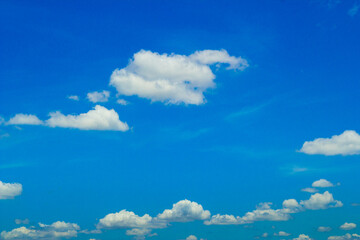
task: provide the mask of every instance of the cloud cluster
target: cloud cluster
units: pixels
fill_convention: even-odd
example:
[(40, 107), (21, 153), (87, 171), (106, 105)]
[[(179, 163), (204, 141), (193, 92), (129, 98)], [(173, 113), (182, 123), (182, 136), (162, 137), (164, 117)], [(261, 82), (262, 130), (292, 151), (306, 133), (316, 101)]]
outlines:
[(348, 233), (342, 236), (332, 236), (328, 237), (328, 240), (358, 240), (360, 239), (360, 235), (358, 234), (350, 234)]
[(65, 115), (58, 111), (49, 113), (50, 118), (45, 121), (39, 120), (35, 115), (17, 114), (7, 122), (7, 124), (24, 125), (22, 124), (35, 125), (42, 125), (50, 127), (73, 128), (83, 130), (103, 130), (122, 131), (126, 131), (130, 129), (126, 122), (122, 122), (119, 118), (118, 113), (113, 109), (108, 109), (97, 104), (94, 108), (86, 113), (82, 113), (78, 115)]
[(226, 50), (210, 50), (198, 51), (189, 56), (173, 54), (161, 54), (149, 51), (141, 50), (133, 56), (128, 65), (124, 68), (115, 70), (111, 75), (110, 84), (115, 87), (120, 95), (130, 96), (135, 95), (139, 97), (149, 99), (153, 102), (159, 101), (169, 104), (192, 104), (197, 105), (205, 103), (204, 93), (207, 89), (215, 87), (214, 79), (216, 78), (209, 65), (217, 63), (223, 63), (228, 64), (228, 69), (237, 69), (242, 71), (249, 66), (247, 61), (240, 57), (230, 56)]
[(4, 231), (0, 233), (1, 239), (5, 240), (26, 239), (52, 239), (67, 238), (76, 237), (80, 228), (77, 224), (73, 223), (68, 223), (59, 221), (52, 224), (48, 225), (40, 223), (38, 228), (29, 227), (31, 228), (24, 227), (20, 227), (12, 230), (8, 232)]
[(360, 135), (356, 132), (352, 130), (348, 130), (343, 132), (343, 133), (339, 135), (335, 135), (330, 138), (318, 138), (312, 141), (306, 141), (302, 147), (299, 151), (308, 154), (312, 155), (317, 154), (329, 156), (338, 155), (355, 155), (360, 154)]
[(1, 181), (0, 182), (0, 200), (3, 199), (12, 199), (17, 196), (21, 195), (22, 191), (22, 185), (18, 183), (5, 183)]
[(271, 203), (264, 203), (259, 205), (256, 210), (247, 213), (242, 217), (231, 215), (223, 215), (217, 214), (212, 216), (210, 220), (203, 222), (207, 225), (232, 225), (252, 223), (258, 221), (286, 221), (290, 219), (292, 213), (296, 213), (301, 211), (310, 210), (315, 210), (331, 208), (341, 207), (343, 206), (342, 202), (334, 199), (332, 194), (327, 191), (322, 194), (318, 193), (311, 195), (308, 200), (302, 200), (299, 202), (294, 199), (288, 199), (283, 201), (283, 208), (279, 209), (271, 209)]
[(125, 210), (115, 213), (111, 213), (100, 219), (97, 225), (97, 229), (127, 229), (127, 235), (132, 235), (140, 239), (146, 235), (150, 235), (151, 229), (165, 228), (172, 222), (189, 222), (197, 220), (204, 220), (210, 218), (210, 213), (208, 210), (204, 210), (200, 204), (185, 199), (175, 203), (171, 209), (167, 209), (162, 212), (155, 217), (151, 217), (150, 215), (146, 214), (142, 216), (138, 216), (133, 212)]

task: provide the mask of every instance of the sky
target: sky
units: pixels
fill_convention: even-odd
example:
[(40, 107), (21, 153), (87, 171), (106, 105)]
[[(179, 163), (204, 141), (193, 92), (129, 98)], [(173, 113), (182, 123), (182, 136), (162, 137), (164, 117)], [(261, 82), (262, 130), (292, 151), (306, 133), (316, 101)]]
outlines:
[(360, 2), (356, 0), (190, 1), (127, 1), (21, 1), (0, 1), (0, 204), (0, 240), (55, 240), (68, 239), (91, 240), (147, 239), (160, 240), (231, 240), (236, 239), (349, 240), (360, 239), (360, 165), (359, 104)]

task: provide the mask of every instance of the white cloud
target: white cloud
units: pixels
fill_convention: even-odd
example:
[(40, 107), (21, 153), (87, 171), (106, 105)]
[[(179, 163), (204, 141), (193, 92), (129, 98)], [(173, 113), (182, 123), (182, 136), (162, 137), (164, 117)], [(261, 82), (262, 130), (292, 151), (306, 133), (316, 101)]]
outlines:
[(19, 219), (15, 219), (15, 223), (19, 225), (22, 224), (29, 224), (29, 219), (23, 219), (25, 220)]
[(271, 209), (271, 203), (263, 203), (258, 206), (257, 205), (257, 209), (247, 213), (242, 217), (231, 215), (223, 215), (217, 214), (212, 216), (210, 220), (204, 222), (205, 225), (232, 225), (252, 223), (258, 221), (286, 221), (290, 219), (292, 213), (296, 213), (307, 210), (314, 210), (331, 208), (338, 207), (342, 207), (343, 203), (333, 198), (332, 194), (326, 191), (322, 194), (318, 193), (311, 195), (308, 200), (301, 200), (300, 203), (294, 199), (288, 199), (283, 201), (283, 208), (279, 209)]
[(323, 226), (319, 226), (317, 230), (319, 232), (328, 232), (332, 230), (330, 227)]
[(172, 54), (164, 54), (154, 53), (150, 51), (141, 50), (133, 56), (133, 58), (125, 68), (115, 70), (111, 76), (110, 84), (116, 88), (119, 94), (129, 96), (136, 95), (139, 97), (149, 99), (153, 102), (158, 101), (170, 104), (182, 104), (180, 103), (199, 105), (205, 102), (204, 92), (208, 89), (216, 87), (214, 82), (215, 76), (209, 66), (215, 63), (225, 63), (229, 64), (229, 69), (236, 69), (243, 70), (249, 65), (244, 58), (231, 56), (224, 50), (219, 51), (213, 50), (198, 51), (189, 56)]
[(99, 92), (96, 91), (88, 93), (87, 96), (87, 97), (89, 101), (94, 103), (103, 102), (107, 102), (110, 96), (110, 93), (111, 92), (103, 90), (105, 91)]
[(42, 125), (43, 123), (37, 116), (29, 114), (25, 114), (19, 113), (20, 114), (16, 114), (14, 117), (10, 118), (10, 120), (5, 123), (8, 125)]
[(298, 238), (293, 238), (293, 240), (311, 240), (313, 239), (308, 236), (309, 235), (302, 234), (300, 234)]
[(274, 236), (289, 236), (292, 234), (282, 231), (277, 232), (279, 233), (274, 233)]
[(350, 234), (348, 233), (342, 236), (332, 236), (328, 237), (328, 240), (358, 240), (360, 239), (360, 235), (356, 234)]
[(123, 99), (118, 99), (116, 102), (121, 105), (125, 105), (124, 106), (129, 104), (129, 102)]
[(262, 234), (261, 237), (266, 238), (270, 235), (266, 232)]
[(312, 141), (306, 141), (300, 151), (301, 152), (312, 155), (315, 154), (319, 154), (328, 156), (337, 155), (355, 155), (360, 154), (360, 135), (355, 132), (356, 131), (348, 130), (339, 135), (335, 135), (330, 138), (318, 138)]
[(158, 219), (167, 221), (168, 222), (187, 222), (197, 220), (204, 220), (209, 218), (210, 217), (210, 213), (208, 210), (204, 210), (202, 206), (202, 205), (199, 204), (185, 199), (174, 204), (172, 209), (167, 209), (157, 216)]
[(107, 229), (130, 228), (140, 228), (144, 229), (155, 228), (163, 228), (167, 226), (167, 223), (158, 221), (147, 214), (143, 215), (142, 217), (137, 215), (133, 212), (124, 210), (121, 211), (116, 213), (112, 213), (105, 216), (104, 218), (100, 219), (97, 228), (101, 229), (103, 228)]
[(6, 240), (32, 239), (50, 239), (67, 238), (76, 237), (78, 232), (80, 228), (77, 224), (71, 223), (61, 222), (59, 221), (49, 225), (39, 223), (39, 228), (35, 228), (31, 227), (31, 228), (22, 227), (14, 229), (8, 232), (6, 231), (1, 232), (1, 239)]
[(79, 101), (79, 97), (76, 95), (73, 95), (66, 97), (71, 100), (78, 101)]
[(152, 229), (137, 228), (133, 228), (135, 229), (128, 230), (126, 231), (126, 235), (130, 236), (134, 236), (136, 240), (137, 239), (145, 239), (145, 236), (154, 236), (154, 234), (151, 234)]
[(321, 188), (335, 187), (334, 186), (331, 182), (330, 182), (325, 179), (322, 179), (318, 180), (312, 183), (312, 187)]
[(315, 188), (303, 188), (305, 189), (301, 189), (301, 191), (311, 193), (315, 193), (319, 191)]
[(323, 193), (324, 194), (318, 193), (311, 195), (310, 199), (308, 200), (301, 201), (300, 204), (304, 206), (306, 209), (315, 210), (320, 209), (324, 209), (338, 207), (342, 207), (343, 205), (341, 201), (335, 200), (334, 199), (332, 194), (327, 191)]
[(355, 229), (357, 225), (354, 223), (349, 223), (345, 222), (344, 224), (340, 226), (340, 229), (345, 230), (350, 230)]
[(196, 240), (199, 238), (195, 237), (197, 236), (191, 235), (187, 237), (186, 240)]
[(352, 17), (353, 17), (358, 13), (360, 6), (359, 4), (355, 3), (352, 8), (351, 7), (348, 11), (348, 15)]
[(51, 127), (74, 128), (84, 130), (106, 130), (125, 131), (129, 130), (127, 123), (120, 121), (119, 116), (114, 109), (109, 110), (106, 108), (99, 105), (96, 105), (94, 109), (82, 114), (76, 115), (64, 115), (60, 112), (54, 112), (50, 113), (50, 118), (46, 121), (46, 125)]
[(18, 183), (5, 183), (1, 181), (0, 182), (0, 199), (12, 199), (17, 196), (21, 195), (22, 191), (22, 185)]

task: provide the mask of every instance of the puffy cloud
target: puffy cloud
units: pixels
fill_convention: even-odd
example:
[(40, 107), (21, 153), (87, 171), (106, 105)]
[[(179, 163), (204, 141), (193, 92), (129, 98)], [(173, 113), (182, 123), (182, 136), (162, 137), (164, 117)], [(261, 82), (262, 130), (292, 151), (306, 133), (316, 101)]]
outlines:
[(195, 237), (197, 236), (191, 235), (187, 237), (186, 240), (196, 240), (199, 238)]
[(300, 203), (294, 199), (288, 199), (283, 201), (283, 208), (279, 209), (271, 209), (271, 203), (263, 203), (258, 206), (257, 205), (257, 209), (247, 213), (242, 217), (231, 215), (223, 215), (217, 214), (212, 216), (210, 220), (204, 222), (205, 225), (232, 225), (252, 223), (258, 221), (286, 221), (290, 219), (292, 213), (297, 213), (301, 211), (310, 210), (314, 210), (331, 208), (336, 207), (342, 207), (343, 204), (339, 201), (334, 199), (331, 193), (326, 191), (322, 194), (318, 193), (311, 195), (308, 200), (301, 200)]
[(356, 234), (350, 234), (348, 233), (342, 236), (332, 236), (328, 237), (328, 240), (358, 240), (360, 239), (360, 235)]
[(301, 189), (301, 191), (311, 193), (315, 193), (319, 191), (315, 188), (303, 188), (305, 189)]
[(356, 228), (357, 225), (354, 223), (349, 223), (345, 222), (344, 224), (340, 226), (340, 229), (345, 230), (351, 230), (355, 228)]
[(158, 219), (167, 221), (168, 222), (187, 222), (197, 220), (204, 220), (209, 218), (210, 217), (210, 213), (208, 210), (204, 210), (202, 206), (196, 202), (192, 202), (188, 200), (182, 200), (174, 204), (172, 209), (167, 209), (157, 216)]
[(22, 224), (29, 224), (30, 220), (29, 222), (29, 219), (23, 219), (25, 220), (19, 219), (15, 219), (15, 223), (19, 225)]
[(104, 218), (100, 219), (97, 228), (101, 229), (103, 228), (107, 229), (130, 228), (140, 228), (144, 229), (155, 228), (162, 228), (167, 226), (167, 223), (165, 222), (158, 221), (147, 214), (143, 215), (142, 217), (137, 215), (133, 212), (124, 210), (121, 211), (116, 213), (112, 213), (105, 216)]
[(36, 115), (26, 114), (18, 113), (20, 114), (16, 114), (14, 117), (10, 118), (10, 120), (5, 123), (8, 125), (42, 125), (43, 123)]
[(145, 239), (145, 236), (153, 236), (153, 234), (151, 234), (152, 229), (137, 228), (133, 228), (135, 229), (128, 230), (126, 231), (126, 235), (130, 236), (134, 236), (136, 240), (137, 239)]
[(22, 239), (50, 239), (67, 238), (76, 237), (78, 232), (80, 228), (77, 224), (71, 223), (61, 222), (59, 221), (49, 225), (39, 223), (39, 229), (22, 227), (14, 229), (8, 232), (5, 231), (1, 232), (1, 239), (5, 240)]
[(315, 210), (320, 209), (324, 209), (338, 207), (342, 207), (343, 205), (341, 201), (335, 200), (334, 199), (332, 194), (327, 191), (323, 193), (324, 194), (318, 193), (311, 195), (310, 199), (308, 200), (301, 201), (300, 204), (304, 206), (307, 209)]
[(332, 230), (330, 227), (323, 226), (319, 226), (317, 230), (319, 232), (328, 232)]
[(129, 102), (123, 99), (118, 99), (116, 102), (121, 105), (125, 105), (124, 106), (129, 104)]
[(50, 113), (50, 118), (46, 121), (46, 125), (51, 127), (74, 128), (84, 130), (106, 130), (125, 131), (129, 130), (127, 123), (120, 121), (119, 116), (114, 109), (109, 110), (101, 105), (96, 105), (94, 109), (82, 114), (76, 115), (65, 115), (60, 112), (56, 112)]
[(292, 235), (288, 233), (283, 231), (279, 231), (278, 233), (274, 233), (274, 236), (289, 236)]
[(300, 234), (299, 237), (295, 238), (292, 239), (295, 240), (311, 240), (313, 239), (308, 236), (309, 235), (301, 234)]
[(71, 100), (78, 101), (79, 101), (79, 97), (76, 95), (73, 95), (66, 97)]
[(142, 50), (132, 56), (134, 57), (125, 68), (115, 70), (111, 76), (110, 84), (116, 88), (119, 94), (129, 96), (136, 95), (139, 97), (149, 99), (153, 102), (158, 101), (170, 104), (182, 104), (180, 103), (199, 105), (205, 102), (204, 92), (208, 89), (216, 87), (214, 82), (215, 76), (209, 66), (215, 63), (225, 63), (229, 64), (228, 69), (235, 69), (244, 70), (248, 65), (247, 61), (240, 57), (235, 57), (231, 56), (224, 50), (219, 51), (215, 50), (210, 50), (198, 51), (189, 56), (173, 54), (161, 54), (154, 52)]
[(330, 182), (325, 179), (321, 179), (319, 180), (318, 180), (312, 183), (312, 187), (323, 188), (334, 187), (334, 185)]
[(271, 203), (261, 203), (254, 211), (248, 212), (242, 217), (230, 215), (222, 215), (218, 214), (212, 216), (210, 220), (204, 222), (205, 225), (234, 225), (252, 223), (256, 221), (285, 221), (290, 219), (289, 213), (292, 212), (288, 209), (271, 209)]
[(353, 155), (360, 154), (360, 135), (352, 130), (348, 130), (339, 135), (335, 135), (330, 138), (318, 138), (312, 141), (306, 141), (300, 151), (301, 152), (312, 155), (315, 154), (319, 154), (328, 156), (337, 155)]
[(107, 102), (110, 96), (110, 93), (111, 92), (103, 90), (105, 91), (99, 92), (96, 91), (88, 93), (87, 96), (87, 97), (89, 101), (94, 103), (103, 102)]
[(1, 181), (0, 182), (0, 199), (12, 199), (17, 196), (22, 194), (22, 185), (18, 183), (5, 183)]
[(262, 234), (261, 237), (266, 238), (270, 235), (266, 232)]

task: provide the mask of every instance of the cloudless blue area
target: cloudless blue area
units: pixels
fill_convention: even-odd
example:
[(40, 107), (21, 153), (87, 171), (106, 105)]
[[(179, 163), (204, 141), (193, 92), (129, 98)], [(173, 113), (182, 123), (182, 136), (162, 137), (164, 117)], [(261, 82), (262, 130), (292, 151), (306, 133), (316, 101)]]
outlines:
[[(15, 218), (28, 218), (33, 226), (39, 222), (49, 224), (58, 220), (77, 223), (84, 229), (94, 229), (97, 222), (107, 214), (126, 209), (141, 215), (147, 213), (154, 216), (179, 200), (188, 199), (199, 203), (212, 213), (243, 215), (261, 202), (273, 202), (276, 209), (284, 199), (293, 198), (300, 200), (308, 199), (310, 194), (299, 191), (322, 177), (342, 185), (330, 190), (334, 197), (344, 203), (343, 208), (304, 212), (292, 215), (293, 219), (286, 222), (257, 222), (246, 228), (242, 226), (205, 226), (202, 222), (174, 223), (171, 227), (155, 231), (159, 240), (184, 239), (191, 234), (210, 240), (251, 239), (265, 232), (285, 231), (293, 233), (292, 237), (304, 233), (316, 239), (326, 239), (330, 233), (317, 233), (316, 228), (322, 225), (334, 227), (330, 235), (345, 234), (337, 227), (347, 221), (359, 221), (360, 207), (352, 207), (351, 203), (360, 203), (359, 174), (360, 161), (358, 156), (311, 156), (297, 152), (305, 141), (341, 134), (345, 129), (359, 132), (360, 106), (359, 89), (360, 13), (352, 17), (347, 14), (356, 1), (305, 1), (301, 0), (247, 1), (52, 1), (0, 1), (0, 116), (8, 119), (18, 113), (34, 114), (45, 120), (50, 112), (58, 110), (65, 114), (77, 114), (89, 111), (94, 105), (85, 99), (89, 91), (111, 90), (110, 101), (101, 105), (117, 111), (121, 120), (127, 122), (133, 130), (126, 132), (100, 131), (86, 131), (36, 126), (22, 126), (20, 130), (12, 126), (0, 126), (0, 134), (9, 133), (9, 137), (0, 138), (0, 180), (6, 182), (20, 182), (23, 186), (23, 194), (13, 200), (0, 200), (0, 231), (16, 228)], [(116, 90), (108, 84), (112, 70), (125, 67), (132, 55), (142, 49), (163, 53), (190, 54), (197, 50), (212, 49), (226, 49), (232, 56), (241, 56), (249, 61), (250, 67), (242, 72), (214, 68), (217, 87), (205, 93), (207, 102), (201, 106), (166, 105), (135, 97), (123, 97), (131, 103), (127, 106), (116, 105)], [(108, 239), (132, 239), (122, 230), (109, 230), (93, 238)], [(80, 95), (79, 103), (66, 98), (70, 95)], [(79, 239), (89, 239), (89, 235), (80, 234)]]

